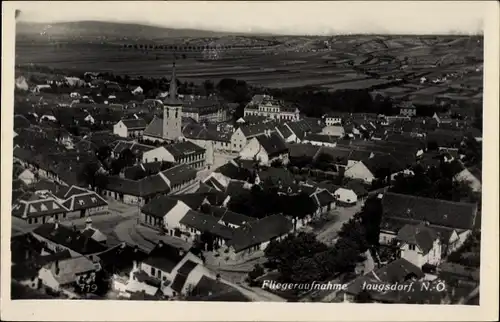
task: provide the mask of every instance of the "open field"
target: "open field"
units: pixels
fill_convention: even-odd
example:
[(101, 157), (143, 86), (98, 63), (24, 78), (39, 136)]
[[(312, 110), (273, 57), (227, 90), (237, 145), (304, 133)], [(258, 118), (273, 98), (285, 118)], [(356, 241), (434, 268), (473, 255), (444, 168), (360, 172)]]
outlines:
[[(200, 83), (208, 79), (217, 82), (225, 77), (244, 80), (253, 85), (277, 88), (298, 87), (308, 85), (328, 90), (369, 88), (373, 86), (390, 86), (389, 78), (395, 79), (406, 75), (428, 73), (439, 75), (450, 70), (475, 69), (483, 60), (482, 38), (461, 36), (406, 36), (356, 35), (315, 37), (226, 34), (155, 28), (107, 23), (82, 22), (57, 24), (49, 27), (44, 25), (23, 25), (17, 29), (16, 54), (16, 64), (37, 64), (65, 70), (112, 72), (121, 75), (152, 77), (169, 77), (171, 70), (171, 63), (176, 58), (178, 76), (181, 81)], [(207, 60), (207, 51), (216, 53), (212, 60)], [(481, 84), (482, 76), (478, 80), (473, 79), (472, 84)]]

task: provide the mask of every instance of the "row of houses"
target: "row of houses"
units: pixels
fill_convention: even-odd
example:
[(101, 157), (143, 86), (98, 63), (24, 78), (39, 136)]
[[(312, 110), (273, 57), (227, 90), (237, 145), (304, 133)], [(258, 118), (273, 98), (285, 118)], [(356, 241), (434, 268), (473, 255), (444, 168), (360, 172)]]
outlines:
[(77, 231), (56, 222), (41, 225), (31, 233), (14, 237), (11, 243), (13, 258), (13, 282), (35, 289), (43, 288), (73, 298), (81, 298), (77, 291), (78, 285), (96, 285), (96, 287), (105, 287), (97, 278), (102, 271), (109, 275), (110, 282), (108, 291), (114, 293), (118, 299), (154, 299), (158, 300), (166, 299), (211, 300), (214, 294), (231, 293), (227, 298), (236, 298), (240, 301), (249, 301), (233, 285), (205, 267), (202, 259), (190, 252), (185, 251), (160, 242), (151, 251), (147, 252), (124, 243), (109, 248), (88, 238), (84, 232)]
[(90, 190), (75, 186), (60, 186), (52, 182), (47, 182), (47, 185), (38, 185), (34, 187), (33, 192), (29, 192), (23, 193), (17, 196), (13, 194), (12, 203), (12, 215), (25, 221), (29, 224), (37, 225), (56, 220), (69, 220), (77, 218), (81, 218), (108, 213), (108, 202), (95, 192)]

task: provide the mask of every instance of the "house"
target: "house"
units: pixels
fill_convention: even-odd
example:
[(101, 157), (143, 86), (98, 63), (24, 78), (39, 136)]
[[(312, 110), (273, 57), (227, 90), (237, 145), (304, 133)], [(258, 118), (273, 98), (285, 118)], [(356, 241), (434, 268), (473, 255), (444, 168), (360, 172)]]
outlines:
[(319, 213), (322, 214), (327, 212), (335, 208), (335, 197), (329, 191), (325, 189), (321, 189), (321, 190), (314, 192), (311, 196), (315, 202), (318, 208)]
[(264, 122), (259, 124), (249, 125), (244, 125), (239, 127), (231, 136), (231, 148), (232, 152), (240, 152), (248, 143), (251, 139), (257, 136), (264, 134), (269, 134), (275, 131), (275, 122)]
[(122, 119), (117, 123), (113, 125), (113, 134), (126, 138), (137, 138), (142, 137), (144, 131), (147, 125), (146, 121), (141, 118), (133, 119)]
[(137, 143), (136, 142), (122, 141), (121, 140), (116, 142), (111, 154), (113, 158), (119, 158), (122, 153), (126, 150), (130, 150), (140, 161), (140, 157), (145, 153), (151, 150), (155, 149), (155, 147), (153, 146)]
[(341, 205), (347, 205), (347, 206), (356, 204), (358, 200), (358, 196), (357, 195), (353, 190), (341, 187), (340, 187), (333, 192), (336, 202)]
[(400, 115), (403, 116), (407, 116), (411, 117), (416, 116), (417, 109), (415, 105), (414, 105), (410, 102), (405, 101), (400, 104), (399, 103)]
[(172, 162), (189, 165), (195, 169), (201, 169), (205, 167), (206, 161), (206, 150), (203, 148), (189, 141), (182, 142), (179, 142), (159, 147), (143, 153), (142, 159), (144, 163), (162, 161)]
[(247, 160), (256, 160), (262, 165), (269, 165), (273, 162), (278, 160), (284, 164), (288, 164), (289, 160), (288, 148), (282, 138), (276, 133), (267, 132), (266, 134), (260, 135), (252, 138), (239, 154), (242, 159)]
[(400, 252), (400, 256), (416, 266), (421, 268), (423, 265), (428, 264), (435, 266), (440, 265), (442, 252), (440, 239), (436, 231), (422, 223), (416, 225), (408, 224), (402, 227), (398, 232), (396, 238)]
[(139, 271), (135, 274), (141, 274), (141, 272), (154, 279), (155, 285), (159, 287), (160, 290), (169, 285), (175, 276), (175, 269), (185, 256), (186, 252), (182, 250), (160, 241), (155, 247), (139, 265)]
[(34, 194), (25, 194), (13, 203), (12, 208), (12, 215), (25, 221), (29, 224), (43, 224), (47, 222), (51, 219), (53, 220), (66, 219), (69, 211), (66, 207), (55, 198), (47, 196), (42, 196), (32, 193)]
[(196, 97), (193, 94), (184, 100), (184, 104), (182, 108), (182, 117), (191, 118), (199, 123), (219, 123), (228, 121), (230, 119), (231, 115), (229, 106), (223, 100), (219, 99), (216, 95), (212, 95), (204, 97)]
[(345, 131), (343, 127), (339, 125), (329, 125), (331, 126), (327, 126), (322, 129), (321, 134), (326, 135), (328, 135), (337, 138), (343, 138), (345, 135)]
[(108, 202), (95, 192), (75, 186), (71, 186), (68, 190), (64, 192), (60, 192), (60, 194), (64, 200), (63, 204), (68, 210), (68, 217), (73, 218), (81, 218), (91, 216), (104, 214), (108, 214)]
[(209, 211), (211, 215), (217, 218), (219, 223), (225, 226), (236, 229), (243, 226), (248, 223), (256, 221), (256, 219), (245, 215), (234, 212), (228, 209), (229, 208), (214, 206), (210, 206)]
[[(96, 263), (84, 256), (78, 256), (80, 257), (69, 258), (55, 261), (46, 265), (40, 269), (38, 275), (42, 285), (56, 292), (64, 291), (65, 288), (70, 288), (80, 280), (86, 280), (92, 278), (100, 268), (98, 263)], [(73, 295), (72, 294), (71, 290), (65, 294)]]
[(237, 161), (233, 159), (221, 166), (214, 170), (211, 175), (218, 174), (225, 178), (223, 182), (227, 182), (231, 180), (245, 181), (249, 181), (253, 176), (252, 171), (244, 167), (240, 166)]
[(186, 165), (180, 164), (150, 176), (145, 177), (139, 180), (133, 180), (127, 179), (117, 176), (108, 176), (106, 180), (104, 188), (102, 190), (102, 194), (128, 204), (134, 204), (143, 205), (156, 196), (163, 194), (173, 194), (193, 185), (196, 181), (196, 177), (197, 171)]
[(264, 116), (270, 119), (291, 121), (292, 120), (299, 120), (300, 116), (300, 112), (297, 107), (285, 106), (284, 102), (274, 99), (272, 96), (259, 94), (253, 96), (251, 101), (245, 106), (244, 111), (244, 117), (249, 116), (255, 115), (260, 116)]
[[(370, 272), (355, 279), (348, 284), (346, 290), (339, 293), (339, 297), (345, 302), (355, 302), (357, 297), (361, 295), (363, 292), (368, 293), (370, 302), (387, 303), (394, 303), (404, 293), (411, 293), (403, 289), (403, 286), (411, 282), (415, 283), (423, 279), (425, 275), (420, 268), (403, 258), (400, 258), (391, 262), (384, 266)], [(378, 285), (385, 285), (383, 284), (401, 285), (399, 292), (396, 287), (394, 290), (388, 290), (385, 292), (377, 290)]]
[(190, 211), (180, 220), (181, 228), (181, 234), (188, 236), (187, 241), (192, 242), (200, 239), (201, 235), (204, 233), (209, 233), (213, 238), (211, 245), (206, 245), (207, 250), (217, 249), (222, 246), (226, 245), (227, 243), (233, 236), (234, 229), (224, 225), (215, 216), (195, 211)]
[[(254, 256), (260, 252), (264, 251), (271, 241), (276, 240), (280, 240), (287, 236), (293, 229), (293, 223), (282, 215), (271, 215), (247, 224), (234, 230), (233, 238), (228, 241), (225, 246), (218, 249), (220, 256), (229, 258), (233, 260), (242, 260)], [(228, 250), (226, 254), (226, 249)]]
[(371, 184), (373, 180), (390, 178), (390, 180), (394, 180), (395, 176), (399, 174), (411, 174), (411, 172), (404, 167), (399, 161), (390, 154), (380, 154), (356, 163), (351, 166), (346, 168), (344, 175), (349, 178), (363, 180), (367, 184)]
[(85, 220), (86, 225), (84, 229), (81, 231), (83, 236), (89, 237), (97, 242), (105, 244), (107, 240), (107, 236), (101, 232), (101, 231), (94, 227), (92, 227), (92, 219), (89, 217), (87, 217), (86, 222)]
[(301, 142), (314, 145), (323, 146), (335, 147), (338, 138), (333, 136), (322, 134), (318, 134), (312, 133), (306, 135)]
[(347, 113), (332, 113), (328, 114), (323, 117), (327, 126), (340, 125), (342, 124), (344, 119), (345, 119), (350, 115)]
[(78, 231), (74, 226), (72, 229), (57, 222), (53, 223), (46, 223), (39, 226), (32, 231), (32, 234), (34, 238), (44, 243), (48, 249), (54, 252), (58, 252), (66, 250), (70, 252), (72, 257), (77, 257), (83, 255), (90, 257), (93, 255), (98, 254), (107, 250), (107, 247), (85, 235)]
[(139, 86), (138, 86), (130, 92), (134, 95), (139, 95), (143, 94), (143, 89)]
[(157, 196), (141, 208), (140, 222), (145, 225), (149, 226), (156, 229), (165, 229), (166, 235), (175, 236), (181, 238), (179, 222), (186, 214), (190, 209), (184, 202), (165, 196)]
[(477, 205), (473, 204), (441, 200), (387, 192), (383, 194), (382, 200), (383, 212), (380, 237), (379, 242), (383, 244), (391, 243), (401, 229), (407, 224), (415, 224), (424, 223), (429, 227), (435, 230), (440, 238), (442, 253), (449, 254), (462, 245), (475, 227), (475, 222), (477, 214)]

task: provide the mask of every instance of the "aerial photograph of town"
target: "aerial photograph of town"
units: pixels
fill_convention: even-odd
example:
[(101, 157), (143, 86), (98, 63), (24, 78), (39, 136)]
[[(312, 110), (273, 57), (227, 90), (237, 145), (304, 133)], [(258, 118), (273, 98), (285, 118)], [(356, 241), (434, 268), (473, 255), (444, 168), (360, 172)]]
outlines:
[(147, 24), (90, 20), (44, 23), (31, 21), (16, 11), (11, 220), (11, 300), (74, 299), (156, 301), (295, 302), (479, 305), (481, 226), (483, 90), (483, 35), (333, 34), (320, 36), (227, 32), (169, 27)]

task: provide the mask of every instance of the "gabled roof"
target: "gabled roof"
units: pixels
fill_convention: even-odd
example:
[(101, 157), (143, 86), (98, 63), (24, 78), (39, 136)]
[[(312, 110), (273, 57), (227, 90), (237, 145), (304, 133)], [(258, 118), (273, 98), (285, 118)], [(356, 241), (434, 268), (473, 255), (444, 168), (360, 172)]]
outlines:
[(100, 196), (96, 193), (92, 191), (85, 191), (79, 194), (75, 193), (76, 194), (71, 194), (63, 204), (67, 208), (71, 211), (75, 211), (80, 210), (106, 206), (109, 203)]
[(433, 248), (434, 241), (438, 239), (438, 235), (433, 229), (421, 224), (417, 225), (406, 225), (399, 230), (397, 235), (397, 239), (405, 243), (416, 245), (426, 254)]
[(317, 154), (320, 149), (320, 147), (315, 145), (307, 144), (296, 144), (292, 143), (287, 145), (289, 150), (289, 154), (291, 158), (294, 157), (308, 157), (312, 158)]
[(293, 226), (292, 222), (282, 215), (271, 215), (261, 219), (245, 224), (234, 231), (234, 237), (226, 243), (228, 246), (232, 246), (236, 252), (243, 250), (270, 240), (273, 238), (287, 234), (292, 230)]
[(141, 129), (145, 129), (147, 125), (146, 121), (142, 118), (134, 119), (124, 119), (120, 121), (130, 130)]
[(28, 218), (44, 216), (59, 214), (68, 212), (67, 208), (53, 198), (48, 197), (46, 198), (39, 196), (35, 194), (31, 194), (31, 198), (24, 200), (25, 194), (22, 199), (18, 199), (12, 206), (12, 215), (17, 217), (24, 218)]
[(58, 281), (60, 285), (66, 285), (75, 282), (77, 279), (78, 275), (97, 270), (93, 262), (84, 256), (79, 257), (71, 258), (61, 260), (57, 262), (57, 266), (55, 263), (49, 264), (53, 273), (54, 278)]
[(176, 275), (171, 285), (170, 286), (175, 292), (180, 293), (181, 293), (185, 285), (187, 279), (189, 275), (192, 271), (198, 264), (190, 260), (187, 260), (178, 270)]
[(146, 258), (147, 254), (136, 246), (132, 246), (125, 244), (121, 244), (103, 253), (99, 254), (99, 257), (104, 268), (113, 273), (118, 272), (123, 272), (128, 273), (127, 271), (132, 269), (134, 261), (141, 262)]
[(175, 160), (179, 160), (182, 158), (192, 154), (197, 154), (205, 152), (205, 149), (197, 145), (190, 141), (183, 141), (185, 142), (180, 142), (165, 146), (164, 147), (165, 149), (173, 155)]
[(385, 193), (382, 200), (385, 217), (389, 217), (413, 219), (422, 221), (426, 221), (433, 225), (448, 227), (458, 229), (473, 229), (474, 223), (478, 207), (474, 204), (448, 201), (436, 199), (419, 197), (408, 195), (392, 193)]
[(33, 231), (33, 233), (43, 237), (53, 242), (66, 247), (78, 253), (83, 255), (99, 253), (104, 251), (108, 248), (88, 237), (82, 235), (79, 231), (71, 229), (61, 224), (47, 223), (37, 227)]
[(280, 133), (282, 137), (286, 139), (293, 135), (293, 132), (284, 124), (280, 124), (276, 126), (276, 130)]
[(181, 261), (184, 256), (184, 252), (168, 244), (161, 242), (147, 255), (147, 258), (143, 262), (153, 267), (169, 273), (173, 270), (176, 265)]
[(159, 218), (163, 218), (166, 215), (178, 204), (178, 200), (176, 200), (167, 196), (158, 196), (153, 199), (142, 207), (141, 211), (146, 214)]
[(380, 154), (361, 162), (369, 169), (371, 173), (375, 175), (381, 171), (388, 170), (392, 174), (404, 170), (404, 166), (390, 154)]
[(334, 202), (335, 202), (335, 198), (332, 193), (331, 193), (325, 189), (317, 192), (313, 194), (313, 197), (317, 204), (317, 205), (321, 207), (329, 205)]
[(208, 232), (214, 235), (222, 238), (227, 240), (232, 238), (234, 230), (232, 228), (219, 224), (218, 219), (211, 215), (209, 215), (196, 211), (190, 210), (180, 221), (181, 224), (194, 228), (202, 232)]
[(285, 143), (281, 137), (276, 133), (275, 132), (268, 135), (260, 135), (256, 137), (263, 149), (265, 150), (269, 157), (273, 157), (279, 155), (288, 151), (288, 149)]
[(426, 275), (418, 267), (403, 258), (400, 258), (392, 262), (367, 274), (357, 278), (348, 285), (346, 293), (353, 294), (359, 294), (363, 289), (364, 283), (371, 283), (375, 284), (386, 283), (401, 283), (408, 279), (410, 276), (414, 276), (418, 278), (422, 278)]
[(154, 116), (153, 120), (148, 124), (143, 133), (143, 135), (148, 136), (159, 138), (163, 138), (163, 119), (156, 116)]
[(248, 169), (241, 167), (239, 165), (234, 162), (229, 162), (225, 164), (214, 170), (214, 172), (220, 173), (225, 176), (231, 179), (236, 180), (241, 180), (245, 181), (249, 179), (250, 178), (252, 174), (251, 173)]
[(273, 122), (264, 122), (266, 123), (261, 123), (253, 125), (249, 125), (249, 126), (245, 125), (240, 127), (241, 130), (247, 139), (250, 138), (263, 134), (267, 131), (271, 131), (271, 132), (275, 131), (275, 123)]
[(219, 220), (227, 223), (239, 226), (241, 226), (247, 223), (253, 222), (257, 219), (245, 215), (234, 212), (224, 207), (219, 207), (211, 206), (210, 209), (211, 214)]

